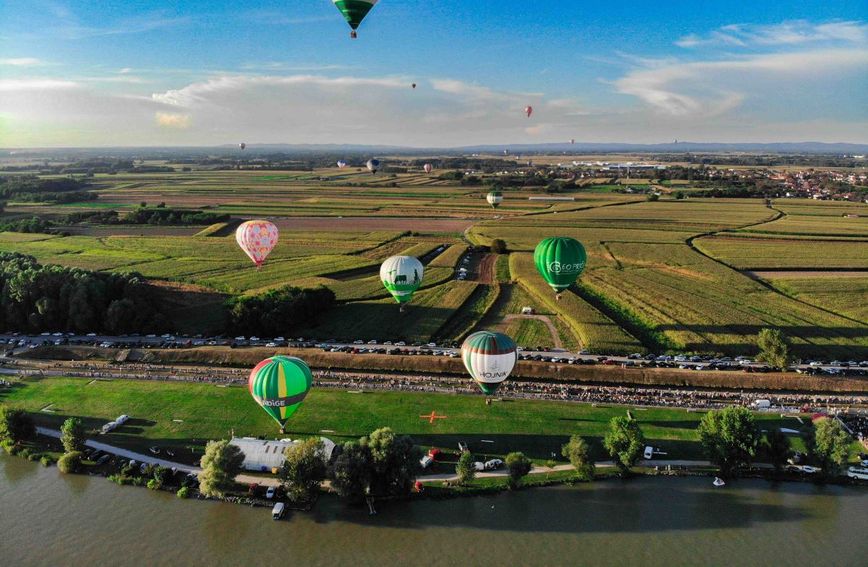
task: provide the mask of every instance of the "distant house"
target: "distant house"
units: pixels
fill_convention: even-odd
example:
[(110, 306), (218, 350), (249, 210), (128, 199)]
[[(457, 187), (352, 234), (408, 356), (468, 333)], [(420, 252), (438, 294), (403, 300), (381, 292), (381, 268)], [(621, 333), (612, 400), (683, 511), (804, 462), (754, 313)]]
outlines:
[[(232, 438), (230, 444), (237, 446), (246, 455), (242, 466), (245, 470), (261, 472), (274, 472), (281, 467), (285, 459), (284, 453), (286, 448), (293, 446), (301, 440), (292, 441), (288, 440), (263, 440), (251, 437)], [(325, 451), (324, 458), (329, 462), (335, 447), (335, 443), (329, 439), (321, 437)]]

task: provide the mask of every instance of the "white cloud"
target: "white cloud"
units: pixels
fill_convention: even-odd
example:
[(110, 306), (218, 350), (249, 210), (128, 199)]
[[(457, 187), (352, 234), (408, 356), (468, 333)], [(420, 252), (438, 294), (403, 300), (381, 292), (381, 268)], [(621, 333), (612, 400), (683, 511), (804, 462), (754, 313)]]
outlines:
[(71, 89), (79, 87), (78, 83), (72, 81), (51, 79), (40, 79), (0, 79), (0, 91), (21, 91)]
[(46, 65), (43, 61), (37, 58), (31, 57), (22, 57), (18, 58), (4, 58), (0, 59), (0, 65), (20, 67), (29, 67)]
[(868, 49), (828, 49), (803, 52), (768, 54), (723, 60), (683, 62), (658, 67), (634, 69), (613, 83), (618, 92), (637, 97), (654, 109), (673, 116), (715, 116), (728, 112), (749, 98), (763, 97), (775, 101), (786, 99), (788, 87), (802, 93), (807, 81), (814, 88), (831, 77), (839, 78), (843, 75), (864, 73), (868, 66)]
[(814, 43), (851, 44), (863, 45), (868, 43), (868, 24), (861, 21), (836, 21), (821, 23), (816, 23), (803, 20), (798, 20), (769, 25), (733, 24), (723, 26), (704, 36), (692, 34), (680, 38), (675, 44), (681, 47), (688, 48), (707, 46), (742, 47), (794, 46)]
[(191, 116), (187, 114), (172, 113), (164, 112), (156, 112), (155, 117), (157, 124), (162, 127), (180, 129), (186, 129), (190, 127), (192, 123)]

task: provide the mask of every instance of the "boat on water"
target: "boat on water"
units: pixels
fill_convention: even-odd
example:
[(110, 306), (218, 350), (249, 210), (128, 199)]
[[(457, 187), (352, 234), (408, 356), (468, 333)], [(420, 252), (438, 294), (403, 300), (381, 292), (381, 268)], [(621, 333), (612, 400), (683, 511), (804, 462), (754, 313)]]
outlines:
[(712, 484), (716, 487), (721, 487), (726, 485), (724, 484), (726, 484), (724, 480), (716, 476)]

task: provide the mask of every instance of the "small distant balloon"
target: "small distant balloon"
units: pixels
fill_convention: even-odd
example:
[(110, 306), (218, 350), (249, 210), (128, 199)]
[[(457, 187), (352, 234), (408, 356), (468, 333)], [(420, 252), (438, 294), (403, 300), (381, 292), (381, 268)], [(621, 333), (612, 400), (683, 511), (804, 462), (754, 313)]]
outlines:
[(343, 160), (338, 160), (337, 163), (337, 167), (341, 169), (342, 169), (347, 167), (347, 162)]
[(379, 170), (380, 166), (380, 161), (376, 159), (369, 159), (366, 164), (367, 169), (373, 174), (374, 174)]
[(417, 86), (417, 84), (416, 83), (412, 83), (411, 86), (414, 90)]
[(529, 105), (525, 107), (524, 112), (525, 112), (527, 117), (529, 118), (532, 115), (533, 111), (533, 107)]
[(570, 142), (571, 145), (575, 144), (575, 139), (572, 139), (571, 137)]
[(428, 163), (425, 163), (423, 167), (424, 170), (426, 174), (430, 174), (432, 172), (433, 168), (432, 164)]
[(246, 143), (243, 143), (243, 142), (239, 144), (239, 148), (242, 150), (245, 150), (246, 146)]

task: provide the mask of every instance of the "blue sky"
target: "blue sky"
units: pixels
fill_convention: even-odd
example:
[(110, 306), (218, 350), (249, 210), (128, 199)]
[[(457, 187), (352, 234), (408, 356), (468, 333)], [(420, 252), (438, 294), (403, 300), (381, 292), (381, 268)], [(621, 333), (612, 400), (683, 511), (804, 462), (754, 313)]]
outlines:
[[(236, 141), (306, 143), (385, 143), (415, 146), (564, 141), (740, 141), (868, 141), (868, 4), (861, 1), (790, 2), (598, 1), (381, 0), (361, 26), (358, 40), (350, 40), (348, 27), (330, 0), (205, 2), (0, 0), (0, 146), (216, 145)], [(531, 120), (520, 112), (527, 103), (535, 107)]]

